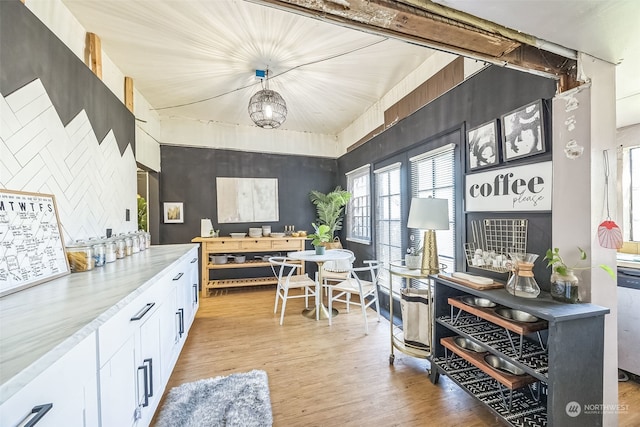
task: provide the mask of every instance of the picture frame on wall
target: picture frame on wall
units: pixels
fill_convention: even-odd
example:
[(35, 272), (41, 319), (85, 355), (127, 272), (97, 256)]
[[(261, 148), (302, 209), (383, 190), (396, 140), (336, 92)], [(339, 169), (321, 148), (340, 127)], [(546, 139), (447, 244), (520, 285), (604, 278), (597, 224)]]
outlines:
[(164, 223), (184, 223), (184, 211), (182, 202), (163, 202), (164, 219)]
[(546, 145), (544, 127), (544, 114), (542, 100), (537, 100), (501, 116), (502, 146), (502, 157), (504, 161), (508, 161), (531, 156), (546, 152)]
[(469, 170), (475, 170), (496, 165), (500, 163), (499, 155), (498, 132), (497, 120), (495, 119), (470, 129), (467, 133), (467, 149)]

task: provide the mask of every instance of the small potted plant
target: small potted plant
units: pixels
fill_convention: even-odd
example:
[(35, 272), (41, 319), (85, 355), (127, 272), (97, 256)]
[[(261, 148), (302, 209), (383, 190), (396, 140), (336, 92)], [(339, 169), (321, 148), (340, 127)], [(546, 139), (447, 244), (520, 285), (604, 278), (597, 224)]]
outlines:
[(315, 231), (315, 232), (307, 236), (312, 240), (312, 244), (315, 248), (317, 255), (323, 255), (325, 252), (325, 248), (324, 244), (330, 242), (332, 237), (329, 226), (325, 224), (317, 225), (315, 223), (311, 223)]
[(334, 190), (326, 194), (316, 191), (311, 191), (309, 194), (310, 201), (315, 205), (317, 212), (317, 223), (321, 225), (326, 224), (329, 228), (330, 236), (332, 240), (335, 232), (341, 230), (345, 207), (351, 198), (351, 193), (337, 186)]
[[(553, 299), (564, 302), (575, 303), (579, 302), (579, 295), (578, 288), (579, 280), (574, 271), (594, 268), (590, 266), (579, 267), (578, 262), (587, 260), (587, 253), (578, 246), (579, 256), (579, 260), (569, 267), (559, 253), (559, 248), (548, 249), (544, 259), (548, 261), (547, 267), (552, 267), (551, 282), (551, 295)], [(605, 271), (615, 280), (615, 274), (611, 268), (603, 263), (598, 266)]]
[(412, 247), (407, 249), (407, 253), (405, 256), (405, 266), (409, 269), (417, 269), (421, 267), (423, 247), (416, 248)]

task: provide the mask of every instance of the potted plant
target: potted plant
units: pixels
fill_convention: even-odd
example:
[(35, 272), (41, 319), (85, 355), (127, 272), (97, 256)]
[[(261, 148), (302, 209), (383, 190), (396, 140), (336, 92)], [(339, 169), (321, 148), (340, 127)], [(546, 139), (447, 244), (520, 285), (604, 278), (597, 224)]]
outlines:
[(409, 269), (416, 269), (421, 268), (423, 247), (416, 248), (412, 247), (407, 249), (407, 253), (405, 256), (405, 266)]
[(332, 237), (329, 226), (325, 224), (317, 225), (315, 223), (311, 223), (315, 231), (315, 232), (309, 235), (308, 238), (312, 239), (312, 244), (315, 248), (317, 255), (323, 255), (326, 249), (324, 244), (330, 242)]
[(329, 229), (330, 240), (332, 240), (335, 232), (341, 230), (344, 212), (344, 208), (351, 198), (351, 193), (337, 186), (334, 190), (326, 194), (316, 191), (310, 191), (309, 196), (312, 203), (316, 206), (317, 212), (317, 218), (316, 222), (320, 225), (327, 225)]
[[(544, 259), (548, 261), (547, 267), (552, 267), (551, 282), (551, 295), (553, 299), (564, 302), (575, 303), (579, 302), (579, 294), (578, 289), (579, 279), (575, 274), (575, 270), (581, 270), (593, 268), (592, 266), (578, 266), (579, 262), (587, 260), (587, 253), (578, 246), (579, 256), (579, 260), (569, 267), (559, 253), (559, 248), (548, 249)], [(615, 274), (611, 268), (603, 263), (598, 266), (605, 271), (615, 280)]]

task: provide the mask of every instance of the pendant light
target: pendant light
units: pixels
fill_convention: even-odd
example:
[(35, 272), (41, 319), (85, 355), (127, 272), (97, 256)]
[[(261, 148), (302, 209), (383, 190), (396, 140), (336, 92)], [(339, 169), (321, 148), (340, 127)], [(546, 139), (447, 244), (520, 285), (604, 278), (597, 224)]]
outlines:
[(249, 101), (248, 110), (250, 117), (257, 126), (267, 129), (273, 129), (277, 128), (286, 120), (287, 112), (286, 102), (278, 92), (269, 89), (268, 77), (269, 71), (268, 68), (266, 71), (256, 70), (256, 76), (264, 75), (264, 88), (255, 93)]

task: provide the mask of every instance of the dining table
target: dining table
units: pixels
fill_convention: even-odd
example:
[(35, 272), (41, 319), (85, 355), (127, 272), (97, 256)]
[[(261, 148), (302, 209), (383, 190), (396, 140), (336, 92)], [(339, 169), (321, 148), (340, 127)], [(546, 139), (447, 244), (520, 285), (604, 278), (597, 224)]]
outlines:
[[(318, 273), (316, 285), (316, 303), (314, 308), (306, 308), (302, 311), (302, 315), (308, 318), (317, 320), (328, 319), (330, 314), (327, 308), (322, 301), (322, 286), (323, 280), (322, 276), (324, 263), (328, 261), (346, 260), (352, 257), (350, 253), (334, 249), (326, 249), (323, 254), (317, 254), (315, 250), (309, 250), (290, 252), (286, 255), (290, 258), (307, 262), (315, 262), (318, 267)], [(331, 317), (335, 317), (338, 313), (338, 309), (332, 308)]]

